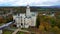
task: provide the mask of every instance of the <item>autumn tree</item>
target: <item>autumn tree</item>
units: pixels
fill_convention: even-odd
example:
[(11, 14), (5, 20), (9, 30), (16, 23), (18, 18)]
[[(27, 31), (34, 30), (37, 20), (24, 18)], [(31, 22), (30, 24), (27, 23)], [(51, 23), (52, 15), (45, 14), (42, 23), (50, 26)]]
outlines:
[(51, 30), (50, 28), (50, 32), (51, 32), (55, 34), (60, 34), (60, 28), (59, 30), (58, 26), (54, 26)]

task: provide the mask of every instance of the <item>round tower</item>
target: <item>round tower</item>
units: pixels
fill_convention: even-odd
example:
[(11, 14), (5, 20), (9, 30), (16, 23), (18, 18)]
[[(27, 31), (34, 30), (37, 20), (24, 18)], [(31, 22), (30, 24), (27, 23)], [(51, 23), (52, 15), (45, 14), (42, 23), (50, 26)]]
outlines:
[(27, 5), (26, 13), (26, 17), (30, 17), (30, 7), (31, 6)]

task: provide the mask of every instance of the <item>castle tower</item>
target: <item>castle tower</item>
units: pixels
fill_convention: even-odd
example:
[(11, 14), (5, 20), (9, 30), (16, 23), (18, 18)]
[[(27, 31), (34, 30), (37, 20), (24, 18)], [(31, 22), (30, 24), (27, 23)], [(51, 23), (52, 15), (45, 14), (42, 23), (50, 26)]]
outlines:
[(27, 6), (26, 13), (26, 17), (30, 17), (30, 8), (28, 4)]

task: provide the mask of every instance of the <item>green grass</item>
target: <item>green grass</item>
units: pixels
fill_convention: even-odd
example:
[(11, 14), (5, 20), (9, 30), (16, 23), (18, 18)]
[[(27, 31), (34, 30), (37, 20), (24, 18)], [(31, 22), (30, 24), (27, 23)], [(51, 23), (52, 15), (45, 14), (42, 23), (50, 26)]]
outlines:
[(12, 34), (12, 31), (7, 30), (3, 30), (3, 34)]
[(4, 25), (4, 23), (1, 23), (0, 26)]
[(10, 31), (6, 31), (2, 34), (11, 34), (11, 32)]
[(20, 32), (22, 31), (18, 32), (16, 33), (18, 34), (24, 34), (24, 32)]

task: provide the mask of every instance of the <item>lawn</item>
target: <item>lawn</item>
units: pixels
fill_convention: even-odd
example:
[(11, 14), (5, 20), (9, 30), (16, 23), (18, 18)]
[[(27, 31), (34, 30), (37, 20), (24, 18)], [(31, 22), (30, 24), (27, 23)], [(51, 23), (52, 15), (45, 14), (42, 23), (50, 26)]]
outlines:
[(24, 34), (24, 32), (18, 31), (17, 34)]
[(3, 30), (3, 34), (12, 34), (13, 31), (7, 30)]
[(1, 23), (0, 26), (4, 25), (4, 23)]

